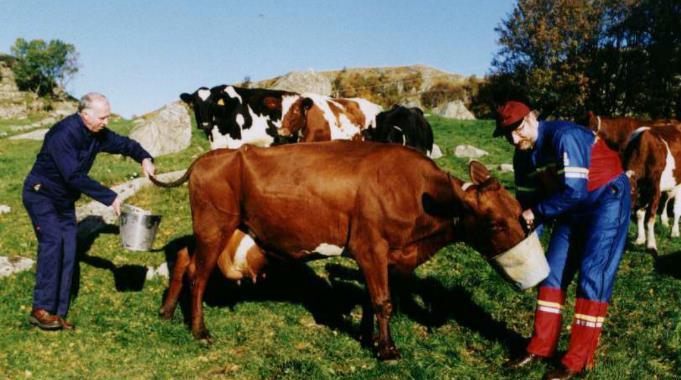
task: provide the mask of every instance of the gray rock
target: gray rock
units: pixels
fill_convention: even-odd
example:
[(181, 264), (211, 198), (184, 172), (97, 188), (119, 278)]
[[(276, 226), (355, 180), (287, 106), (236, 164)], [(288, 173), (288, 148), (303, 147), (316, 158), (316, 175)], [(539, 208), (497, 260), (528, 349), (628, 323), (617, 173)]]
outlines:
[(433, 144), (433, 147), (429, 155), (429, 156), (431, 159), (435, 159), (443, 157), (443, 155), (442, 151), (438, 145), (437, 144)]
[(441, 105), (433, 109), (433, 113), (440, 116), (453, 119), (468, 120), (476, 120), (475, 116), (467, 109), (461, 100), (456, 100), (451, 102)]
[(41, 128), (41, 129), (36, 130), (23, 134), (12, 136), (8, 138), (11, 140), (18, 140), (22, 139), (27, 140), (33, 140), (42, 141), (44, 138), (49, 129), (45, 128)]
[(327, 96), (331, 95), (332, 87), (331, 81), (326, 77), (311, 70), (310, 71), (292, 72), (287, 74), (276, 81), (272, 87), (274, 89), (283, 90), (301, 93), (313, 93)]
[(9, 258), (4, 256), (0, 256), (0, 277), (5, 277), (13, 274), (31, 269), (34, 263), (34, 260), (20, 257), (16, 258)]
[(168, 268), (167, 263), (163, 263), (157, 268), (151, 267), (147, 267), (146, 278), (146, 280), (150, 280), (156, 277), (160, 277), (169, 278), (169, 272)]
[(470, 145), (460, 145), (455, 148), (455, 156), (461, 158), (477, 158), (482, 157), (489, 154), (488, 152)]
[(10, 213), (11, 209), (9, 206), (5, 205), (0, 205), (0, 214)]
[(135, 125), (129, 135), (129, 137), (137, 141), (151, 154), (156, 157), (162, 155), (181, 151), (189, 147), (191, 140), (191, 125), (189, 112), (186, 107), (182, 105), (181, 101), (177, 101), (169, 104), (158, 110), (134, 120)]

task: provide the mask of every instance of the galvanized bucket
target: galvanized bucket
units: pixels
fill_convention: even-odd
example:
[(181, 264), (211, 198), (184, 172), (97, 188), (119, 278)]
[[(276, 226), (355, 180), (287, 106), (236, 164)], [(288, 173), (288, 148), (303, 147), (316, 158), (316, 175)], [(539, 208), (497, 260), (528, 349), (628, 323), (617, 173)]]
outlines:
[(123, 248), (133, 251), (148, 251), (152, 247), (158, 227), (161, 220), (161, 215), (152, 215), (151, 212), (131, 205), (123, 205), (119, 219), (120, 238)]

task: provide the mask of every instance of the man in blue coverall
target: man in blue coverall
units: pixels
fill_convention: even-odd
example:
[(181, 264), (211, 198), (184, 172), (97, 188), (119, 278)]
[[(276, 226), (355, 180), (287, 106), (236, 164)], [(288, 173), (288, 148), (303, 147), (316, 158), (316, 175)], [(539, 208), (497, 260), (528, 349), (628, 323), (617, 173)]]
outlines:
[(44, 330), (74, 329), (74, 325), (65, 319), (69, 308), (71, 284), (76, 258), (76, 227), (75, 202), (83, 193), (104, 204), (112, 207), (117, 216), (123, 200), (113, 191), (89, 177), (88, 173), (98, 153), (102, 152), (123, 154), (141, 163), (144, 175), (153, 175), (155, 170), (151, 155), (136, 142), (126, 137), (120, 136), (106, 128), (110, 114), (110, 106), (106, 97), (97, 93), (88, 93), (80, 100), (77, 113), (70, 115), (53, 126), (46, 135), (34, 165), (24, 183), (22, 196), (24, 205), (31, 219), (38, 242), (36, 279), (33, 297), (33, 307), (29, 319), (30, 323)]
[(514, 165), (518, 198), (525, 210), (522, 215), (529, 228), (548, 221), (554, 222), (547, 257), (550, 268), (549, 276), (540, 284), (534, 323), (534, 331), (525, 355), (509, 363), (511, 367), (517, 368), (554, 355), (560, 334), (562, 309), (565, 302), (565, 290), (579, 271), (576, 295), (575, 312), (568, 349), (561, 361), (561, 366), (547, 373), (547, 379), (567, 379), (592, 366), (602, 327), (611, 295), (617, 269), (624, 249), (630, 216), (630, 191), (629, 182), (622, 169), (619, 155), (611, 149), (590, 130), (576, 124), (564, 121), (538, 121), (536, 114), (521, 102), (509, 101), (498, 109), (497, 127), (493, 136), (503, 136), (516, 147)]

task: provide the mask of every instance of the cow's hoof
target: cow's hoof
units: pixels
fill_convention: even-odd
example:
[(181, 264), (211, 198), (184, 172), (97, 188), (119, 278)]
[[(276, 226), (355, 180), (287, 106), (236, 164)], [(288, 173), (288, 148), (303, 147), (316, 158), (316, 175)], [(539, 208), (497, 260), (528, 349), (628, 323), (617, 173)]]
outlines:
[(164, 320), (171, 320), (173, 317), (174, 312), (164, 309), (166, 308), (161, 308), (159, 311), (159, 317)]
[(645, 239), (638, 239), (634, 241), (634, 244), (637, 245), (643, 245), (645, 243)]
[(394, 346), (383, 347), (379, 347), (379, 348), (377, 356), (379, 360), (384, 361), (390, 361), (397, 360), (401, 358), (401, 356), (397, 348), (393, 345)]
[(658, 252), (656, 248), (649, 248), (648, 250), (654, 259), (657, 259), (658, 257)]
[(675, 238), (681, 236), (681, 234), (677, 231), (672, 230), (671, 235), (672, 238)]
[(205, 329), (198, 332), (193, 332), (193, 334), (194, 338), (198, 340), (203, 344), (208, 346), (212, 344), (213, 340), (208, 330)]

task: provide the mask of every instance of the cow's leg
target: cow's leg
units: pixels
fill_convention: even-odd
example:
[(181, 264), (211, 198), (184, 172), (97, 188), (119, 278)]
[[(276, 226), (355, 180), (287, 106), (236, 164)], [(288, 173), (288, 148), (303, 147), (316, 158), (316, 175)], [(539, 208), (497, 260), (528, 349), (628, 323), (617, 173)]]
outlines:
[(679, 220), (681, 216), (681, 188), (679, 188), (674, 191), (670, 197), (673, 197), (674, 201), (673, 202), (673, 222), (671, 234), (671, 237), (677, 237), (681, 236), (679, 229)]
[(646, 242), (645, 231), (645, 227), (644, 222), (646, 213), (645, 209), (640, 209), (636, 211), (637, 221), (637, 238), (634, 243), (634, 244), (638, 245), (642, 245)]
[(178, 251), (170, 282), (170, 286), (163, 305), (158, 313), (163, 319), (171, 319), (176, 308), (178, 299), (182, 288), (184, 277), (190, 262), (190, 257), (188, 247), (184, 247), (179, 251)]
[(655, 224), (656, 214), (659, 205), (660, 197), (660, 193), (659, 188), (654, 188), (652, 194), (652, 198), (647, 210), (646, 214), (647, 236), (647, 248), (652, 252), (654, 256), (657, 256), (657, 250), (654, 227)]
[(211, 218), (193, 217), (194, 232), (197, 239), (196, 252), (194, 258), (195, 270), (191, 277), (192, 287), (191, 301), (192, 315), (191, 323), (193, 336), (197, 339), (204, 340), (209, 343), (212, 341), (209, 333), (205, 326), (203, 314), (203, 297), (206, 285), (209, 278), (216, 266), (219, 255), (236, 229), (238, 222), (238, 216), (221, 214)]
[(362, 316), (360, 324), (360, 335), (359, 337), (361, 345), (366, 348), (374, 348), (375, 339), (374, 330), (375, 325), (374, 322), (374, 315), (372, 303), (369, 296), (362, 305)]
[(670, 192), (664, 203), (664, 204), (661, 215), (661, 224), (666, 227), (669, 227), (668, 205), (670, 201), (673, 197), (672, 193)]
[(392, 339), (389, 325), (391, 316), (393, 311), (393, 305), (390, 298), (388, 279), (388, 243), (382, 240), (373, 244), (373, 247), (357, 247), (360, 249), (353, 249), (357, 262), (363, 272), (374, 312), (376, 316), (379, 331), (378, 342), (377, 355), (380, 360), (385, 360), (398, 359), (400, 355)]

